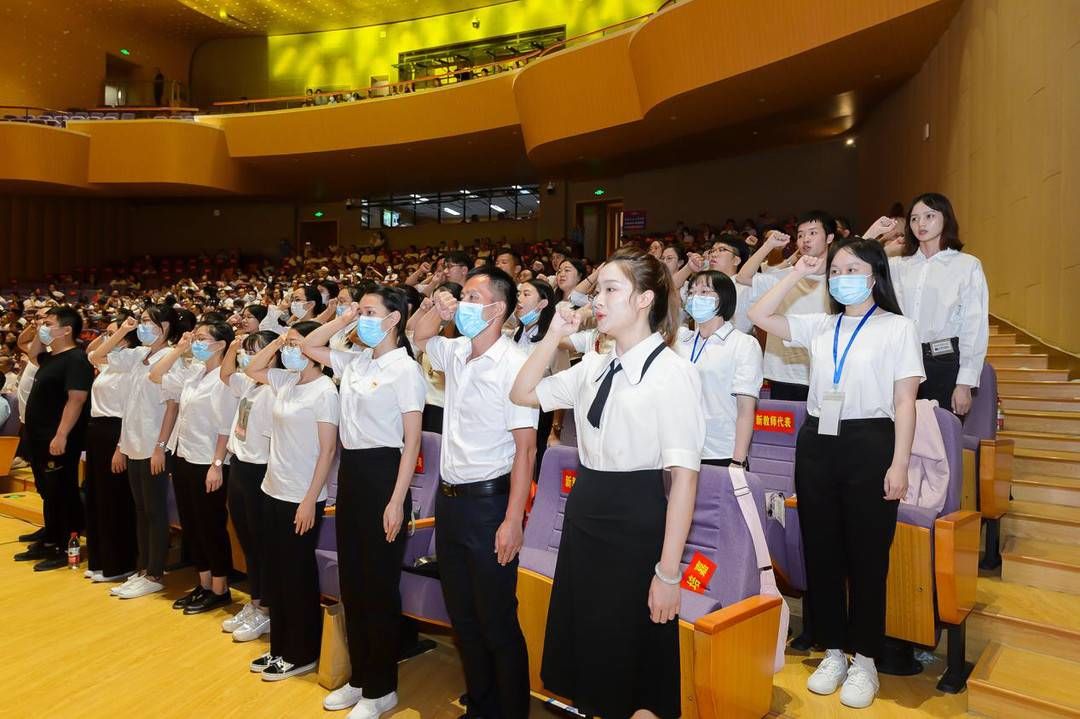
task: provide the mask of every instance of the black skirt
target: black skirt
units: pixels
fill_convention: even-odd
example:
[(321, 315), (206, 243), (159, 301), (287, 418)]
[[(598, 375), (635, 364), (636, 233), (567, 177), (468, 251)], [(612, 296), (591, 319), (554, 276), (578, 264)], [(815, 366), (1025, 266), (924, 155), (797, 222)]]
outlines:
[(658, 625), (651, 620), (647, 594), (662, 550), (667, 508), (662, 471), (600, 472), (580, 466), (575, 484), (567, 500), (545, 636), (541, 675), (545, 688), (570, 700), (582, 713), (613, 719), (629, 717), (638, 709), (647, 709), (663, 719), (673, 719), (681, 714), (678, 620)]

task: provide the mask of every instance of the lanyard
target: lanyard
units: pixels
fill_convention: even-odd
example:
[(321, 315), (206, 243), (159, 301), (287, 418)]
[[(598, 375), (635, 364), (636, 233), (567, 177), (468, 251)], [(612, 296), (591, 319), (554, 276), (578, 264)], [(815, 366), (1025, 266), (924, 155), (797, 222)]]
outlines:
[(693, 364), (695, 364), (702, 354), (707, 346), (708, 338), (704, 338), (700, 351), (697, 350), (698, 340), (702, 339), (700, 333), (696, 333), (690, 359)]
[(861, 319), (848, 341), (844, 351), (837, 363), (838, 344), (840, 327), (844, 314), (839, 315), (837, 321), (834, 333), (833, 352), (834, 365), (833, 382), (834, 387), (838, 386), (848, 353), (856, 337), (870, 317), (878, 307), (875, 302)]

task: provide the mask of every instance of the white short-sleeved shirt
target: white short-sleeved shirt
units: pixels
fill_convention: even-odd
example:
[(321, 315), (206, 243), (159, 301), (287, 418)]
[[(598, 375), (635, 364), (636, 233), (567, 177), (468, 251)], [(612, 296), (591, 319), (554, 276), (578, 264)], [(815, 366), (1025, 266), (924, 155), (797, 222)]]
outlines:
[(236, 371), (229, 378), (229, 389), (238, 402), (235, 414), (232, 420), (227, 448), (240, 461), (251, 464), (266, 465), (269, 460), (272, 413), (274, 397), (273, 391), (269, 386), (256, 382), (248, 377), (241, 371)]
[[(767, 335), (763, 363), (763, 376), (768, 379), (793, 384), (808, 385), (810, 380), (809, 359), (806, 349), (786, 345), (783, 340), (772, 335)], [(830, 306), (827, 281), (824, 276), (811, 275), (802, 278), (782, 300), (776, 311), (778, 315), (828, 313)], [(774, 271), (754, 274), (750, 301), (751, 306), (790, 272), (793, 268), (786, 268)]]
[[(866, 322), (851, 346), (840, 377), (839, 390), (844, 393), (840, 419), (895, 418), (894, 382), (909, 377), (925, 378), (921, 346), (914, 323), (906, 317), (879, 310)], [(824, 393), (831, 391), (834, 371), (832, 350), (837, 319), (842, 319), (837, 347), (837, 360), (841, 357), (862, 317), (821, 313), (808, 315), (787, 315), (791, 336), (790, 344), (808, 348), (812, 371), (806, 410), (811, 416), (818, 417)]]
[(147, 346), (119, 350), (108, 355), (108, 363), (116, 372), (124, 373), (129, 383), (129, 392), (123, 415), (119, 448), (129, 459), (141, 460), (150, 458), (157, 443), (165, 413), (166, 399), (159, 385), (149, 381), (149, 373), (152, 366), (168, 354), (171, 348), (165, 346), (151, 356)]
[(735, 282), (733, 277), (733, 281), (736, 291), (736, 307), (733, 317), (729, 318), (731, 322), (738, 331), (747, 334), (751, 333), (753, 326), (752, 322), (748, 319), (748, 310), (751, 304), (752, 290), (750, 286), (745, 285)]
[[(285, 502), (300, 503), (311, 486), (319, 455), (318, 423), (328, 423), (337, 426), (339, 422), (339, 398), (337, 389), (332, 380), (324, 375), (304, 384), (298, 384), (300, 373), (279, 369), (269, 369), (268, 384), (274, 394), (270, 450), (267, 471), (260, 489), (270, 496)], [(325, 501), (328, 495), (324, 485), (316, 501)]]
[(608, 335), (602, 335), (595, 328), (591, 328), (572, 333), (568, 338), (577, 353), (582, 354), (593, 351), (603, 354), (608, 354), (614, 350), (615, 343)]
[(177, 456), (193, 464), (206, 465), (212, 464), (219, 435), (228, 435), (237, 407), (237, 400), (220, 379), (220, 366), (208, 371), (201, 363), (194, 363), (184, 368), (178, 363), (162, 378), (162, 391), (167, 398), (179, 401), (179, 411), (168, 444), (169, 449)]
[[(579, 459), (583, 465), (597, 471), (631, 471), (683, 467), (696, 471), (700, 468), (705, 432), (701, 382), (697, 372), (689, 362), (668, 348), (661, 351), (643, 376), (642, 372), (647, 358), (664, 340), (655, 333), (619, 357), (614, 349), (609, 353), (587, 352), (577, 365), (544, 379), (537, 385), (536, 393), (543, 411), (572, 408), (577, 429)], [(593, 427), (586, 416), (613, 359), (623, 366), (614, 376), (599, 428)]]
[(119, 418), (123, 416), (131, 383), (129, 376), (116, 370), (111, 364), (106, 364), (101, 367), (98, 375), (94, 380), (91, 391), (91, 417), (110, 417)]
[(905, 315), (915, 322), (921, 343), (926, 343), (958, 337), (960, 366), (956, 383), (978, 387), (988, 345), (988, 287), (980, 262), (975, 256), (952, 249), (940, 251), (927, 259), (920, 249), (910, 256), (890, 258), (890, 273), (898, 300)]
[(690, 361), (697, 370), (701, 379), (702, 401), (706, 430), (703, 459), (727, 459), (733, 457), (737, 414), (737, 395), (758, 398), (762, 383), (762, 352), (756, 339), (739, 331), (729, 321), (707, 338), (703, 338), (696, 332), (684, 327), (680, 328), (678, 338), (674, 348), (680, 356)]
[(404, 448), (402, 415), (409, 412), (423, 412), (427, 387), (421, 366), (401, 346), (381, 356), (373, 359), (370, 352), (353, 352), (331, 351), (331, 362), (335, 377), (340, 379), (341, 418), (338, 433), (345, 449), (366, 449), (382, 447)]
[(516, 405), (509, 400), (509, 392), (526, 357), (507, 337), (501, 336), (482, 356), (469, 360), (473, 345), (467, 337), (451, 339), (438, 336), (429, 339), (425, 350), (433, 368), (445, 373), (445, 402), (440, 467), (442, 480), (452, 485), (494, 479), (510, 472), (516, 451), (512, 429), (537, 428), (538, 411)]

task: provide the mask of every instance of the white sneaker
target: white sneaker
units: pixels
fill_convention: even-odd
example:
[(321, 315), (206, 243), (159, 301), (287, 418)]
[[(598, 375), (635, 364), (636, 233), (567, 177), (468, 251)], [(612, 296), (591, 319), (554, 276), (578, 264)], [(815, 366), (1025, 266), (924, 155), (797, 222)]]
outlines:
[(848, 661), (841, 650), (828, 650), (825, 656), (814, 673), (808, 678), (807, 687), (809, 691), (822, 695), (829, 695), (835, 692), (848, 675)]
[(336, 711), (345, 709), (355, 706), (362, 698), (362, 689), (354, 687), (347, 682), (345, 685), (331, 692), (325, 697), (323, 705), (324, 709), (330, 711)]
[(122, 593), (118, 595), (121, 599), (130, 599), (144, 596), (164, 590), (164, 585), (145, 576), (143, 576), (141, 581), (131, 586)]
[(271, 628), (269, 616), (258, 609), (254, 609), (245, 621), (232, 634), (234, 642), (243, 642), (250, 641), (270, 632)]
[(348, 715), (348, 719), (377, 719), (380, 715), (393, 709), (398, 704), (398, 698), (396, 692), (392, 692), (376, 699), (361, 698), (352, 710)]
[(126, 581), (119, 585), (110, 589), (110, 595), (119, 596), (133, 585), (143, 579), (143, 575), (135, 573), (128, 577)]
[(232, 633), (242, 626), (255, 608), (253, 604), (249, 602), (244, 604), (240, 611), (233, 616), (226, 619), (222, 622), (222, 631), (228, 633)]
[(95, 573), (93, 570), (88, 569), (84, 571), (83, 577), (87, 579), (92, 579)]
[(107, 582), (117, 582), (123, 580), (129, 580), (136, 573), (130, 572), (108, 577), (104, 576), (102, 572), (97, 572), (91, 580), (96, 583)]
[(879, 682), (876, 670), (869, 670), (856, 661), (851, 666), (847, 673), (847, 678), (842, 687), (840, 694), (840, 700), (843, 705), (852, 708), (866, 708), (872, 704), (879, 688)]

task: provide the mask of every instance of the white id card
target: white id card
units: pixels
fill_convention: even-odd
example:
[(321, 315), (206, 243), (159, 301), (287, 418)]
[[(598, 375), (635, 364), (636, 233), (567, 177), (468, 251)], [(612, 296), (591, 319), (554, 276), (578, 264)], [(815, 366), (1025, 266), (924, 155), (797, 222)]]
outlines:
[(840, 391), (830, 391), (824, 393), (820, 408), (820, 413), (818, 425), (818, 433), (822, 435), (829, 435), (834, 436), (838, 435), (844, 393)]
[(951, 354), (954, 352), (951, 340), (938, 340), (930, 343), (930, 347), (931, 355), (934, 357)]
[(786, 527), (786, 512), (784, 504), (785, 496), (779, 492), (766, 492), (766, 513), (767, 517), (779, 523), (782, 527)]

